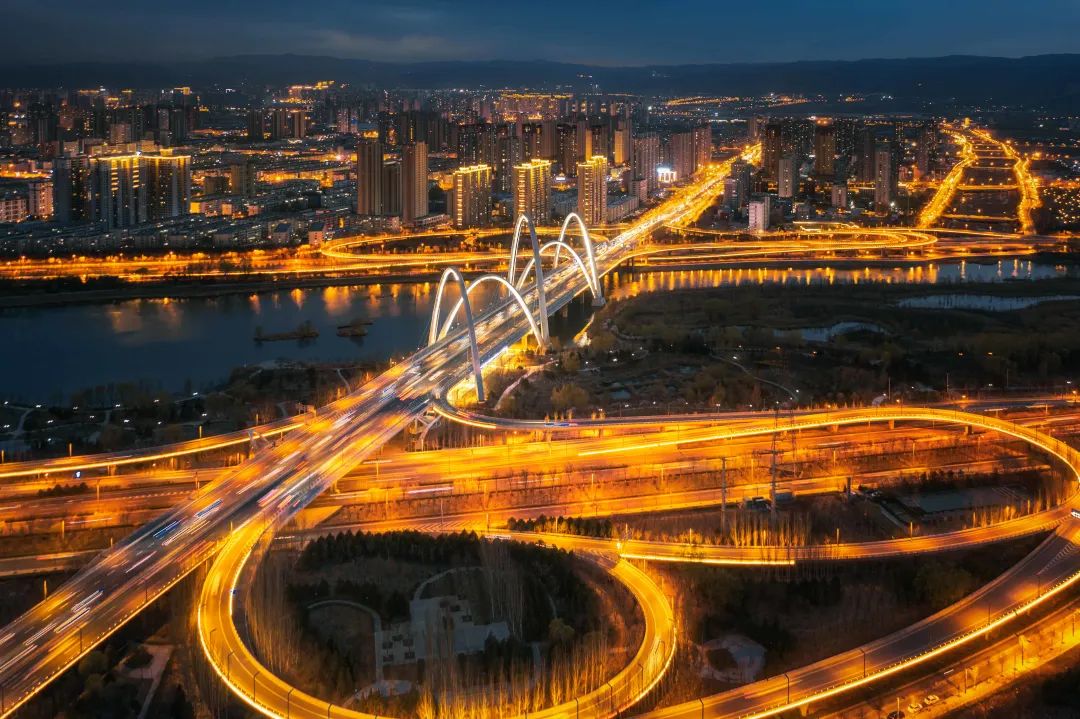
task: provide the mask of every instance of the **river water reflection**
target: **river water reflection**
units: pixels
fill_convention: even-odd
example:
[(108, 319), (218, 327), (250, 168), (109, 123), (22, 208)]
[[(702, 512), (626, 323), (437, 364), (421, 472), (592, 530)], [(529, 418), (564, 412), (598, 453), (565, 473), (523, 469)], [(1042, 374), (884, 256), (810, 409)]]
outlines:
[[(180, 391), (188, 381), (198, 390), (223, 381), (234, 367), (279, 359), (328, 362), (377, 362), (415, 350), (424, 341), (436, 287), (434, 283), (297, 289), (205, 298), (124, 301), (115, 303), (1, 311), (0, 397), (29, 401), (59, 402), (77, 390), (116, 382), (139, 381), (171, 391)], [(611, 273), (605, 280), (608, 296), (616, 298), (669, 289), (764, 283), (831, 284), (882, 282), (927, 284), (1044, 279), (1076, 275), (1075, 268), (1023, 259), (997, 262), (857, 267), (765, 267)], [(570, 335), (585, 323), (591, 304), (581, 299), (552, 321), (553, 332)], [(289, 331), (308, 320), (320, 333), (311, 341), (254, 342), (257, 326), (267, 333)], [(367, 336), (356, 339), (336, 336), (336, 328), (360, 317), (372, 321)]]

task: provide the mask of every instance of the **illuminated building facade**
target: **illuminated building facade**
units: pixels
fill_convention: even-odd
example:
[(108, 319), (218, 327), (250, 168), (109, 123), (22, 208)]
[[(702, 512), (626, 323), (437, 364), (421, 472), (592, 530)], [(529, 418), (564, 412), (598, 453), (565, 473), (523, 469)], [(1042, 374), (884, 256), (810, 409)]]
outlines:
[(893, 150), (889, 143), (881, 142), (876, 145), (874, 154), (875, 162), (874, 197), (875, 210), (879, 212), (889, 212), (896, 195), (898, 175), (896, 164), (893, 157)]
[(402, 172), (401, 176), (402, 196), (402, 220), (406, 223), (410, 223), (429, 214), (428, 197), (428, 147), (426, 142), (419, 141), (403, 147), (401, 164)]
[(552, 164), (549, 160), (534, 160), (515, 166), (513, 172), (514, 198), (515, 215), (520, 216), (524, 214), (537, 224), (547, 224), (551, 218), (551, 198)]
[(798, 165), (794, 156), (787, 155), (779, 160), (778, 169), (778, 177), (777, 182), (778, 188), (778, 197), (786, 199), (790, 199), (794, 197), (797, 191), (798, 181)]
[(763, 232), (768, 231), (770, 224), (771, 202), (768, 196), (749, 202), (749, 219), (748, 230), (756, 232)]
[(656, 192), (659, 187), (659, 182), (656, 169), (660, 163), (660, 139), (658, 134), (650, 132), (633, 138), (633, 176), (635, 180), (644, 180), (646, 184), (646, 192), (650, 195)]
[(605, 156), (595, 155), (587, 161), (577, 164), (578, 206), (578, 213), (587, 225), (592, 226), (605, 224), (607, 216), (607, 194), (608, 162)]
[(762, 162), (766, 177), (773, 179), (777, 179), (779, 163), (783, 153), (782, 138), (782, 124), (775, 120), (771, 120), (766, 123), (762, 132)]
[(191, 156), (175, 155), (164, 151), (160, 154), (140, 155), (142, 167), (142, 178), (146, 191), (147, 221), (152, 222), (181, 216), (189, 213), (191, 196)]
[(459, 168), (454, 172), (451, 204), (453, 225), (458, 228), (475, 228), (488, 226), (491, 220), (492, 170), (488, 165), (475, 165)]
[(167, 154), (135, 154), (92, 156), (89, 167), (90, 203), (89, 220), (102, 222), (108, 230), (181, 216), (189, 212), (191, 193), (191, 168), (189, 156)]
[(364, 216), (373, 216), (383, 214), (382, 183), (383, 145), (379, 140), (366, 138), (358, 141), (356, 150), (357, 154), (357, 214)]
[(814, 175), (821, 178), (832, 178), (835, 174), (836, 136), (836, 129), (831, 120), (825, 119), (817, 119), (814, 130)]

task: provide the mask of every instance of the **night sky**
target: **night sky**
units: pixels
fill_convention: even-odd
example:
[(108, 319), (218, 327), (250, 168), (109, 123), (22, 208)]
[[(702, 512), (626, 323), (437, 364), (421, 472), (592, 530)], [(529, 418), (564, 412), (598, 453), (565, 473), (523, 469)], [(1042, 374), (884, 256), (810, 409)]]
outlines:
[(166, 61), (252, 53), (294, 53), (392, 61), (538, 59), (606, 65), (744, 62), (932, 56), (955, 54), (1014, 56), (1080, 51), (1080, 2), (1076, 0), (762, 0), (575, 1), (417, 0), (374, 2), (363, 0), (184, 0), (177, 2), (147, 2), (143, 0), (17, 0), (7, 6), (4, 43), (0, 43), (0, 62), (43, 63), (82, 60), (127, 60)]

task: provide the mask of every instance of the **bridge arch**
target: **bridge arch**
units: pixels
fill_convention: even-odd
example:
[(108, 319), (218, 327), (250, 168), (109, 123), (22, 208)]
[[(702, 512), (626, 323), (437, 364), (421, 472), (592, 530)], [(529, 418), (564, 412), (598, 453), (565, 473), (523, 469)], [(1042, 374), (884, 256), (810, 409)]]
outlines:
[[(444, 337), (448, 332), (454, 320), (463, 307), (471, 307), (467, 297), (481, 286), (490, 283), (495, 283), (506, 289), (512, 298), (524, 314), (529, 323), (531, 331), (542, 348), (546, 343), (541, 328), (520, 291), (509, 283), (506, 278), (499, 275), (488, 274), (480, 277), (469, 283), (463, 295), (453, 306), (440, 327), (439, 322), (440, 317), (433, 311), (438, 309), (440, 305), (438, 298), (433, 309), (432, 323), (429, 327), (429, 343), (436, 341)], [(469, 317), (468, 311), (465, 319), (467, 323), (474, 322)]]
[[(591, 277), (591, 285), (594, 290), (594, 302), (601, 305), (604, 301), (595, 256), (594, 246), (587, 228), (581, 217), (575, 212), (571, 212), (564, 220), (557, 241), (568, 247), (567, 238), (571, 223), (576, 224), (581, 234), (585, 252), (585, 262)], [(559, 255), (557, 250), (555, 257), (555, 264), (558, 265)]]
[[(540, 327), (543, 338), (540, 346), (546, 346), (549, 336), (546, 296), (543, 271), (540, 256), (541, 249), (535, 225), (527, 215), (521, 213), (515, 223), (515, 227), (511, 243), (507, 280), (511, 289), (516, 286), (515, 280), (517, 260), (517, 256), (523, 228), (528, 228), (532, 254), (532, 264), (538, 298), (538, 309), (540, 317)], [(528, 269), (527, 265), (526, 272), (522, 273), (522, 279), (527, 275)]]
[(459, 307), (464, 307), (472, 367), (476, 386), (477, 400), (482, 404), (485, 400), (481, 366), (471, 305), (468, 296), (468, 290), (463, 276), (458, 269), (451, 267), (444, 270), (441, 276), (436, 295), (431, 323), (429, 328), (428, 345), (432, 344), (438, 339), (436, 332), (442, 297), (445, 293), (447, 283), (451, 278), (455, 280), (459, 291), (460, 297), (458, 305), (455, 309), (455, 314)]
[[(579, 254), (568, 244), (561, 240), (553, 240), (543, 244), (540, 249), (542, 255), (550, 250), (555, 250), (555, 261), (552, 269), (556, 269), (560, 252), (565, 249), (579, 269), (595, 299), (601, 297), (601, 287), (594, 282), (594, 275), (589, 270)], [(530, 259), (523, 271), (518, 277), (517, 286), (521, 287), (533, 266), (535, 261)]]

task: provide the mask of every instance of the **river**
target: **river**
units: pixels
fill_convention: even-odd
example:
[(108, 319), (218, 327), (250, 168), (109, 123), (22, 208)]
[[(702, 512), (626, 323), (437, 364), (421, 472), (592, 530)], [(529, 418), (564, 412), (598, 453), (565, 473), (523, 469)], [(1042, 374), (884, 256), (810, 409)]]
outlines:
[[(128, 300), (114, 303), (19, 309), (0, 312), (0, 333), (4, 348), (0, 361), (0, 397), (13, 400), (59, 404), (75, 391), (111, 383), (136, 382), (174, 392), (184, 388), (205, 389), (223, 381), (235, 367), (280, 359), (316, 362), (379, 362), (411, 352), (424, 342), (435, 291), (435, 283), (351, 286), (273, 291), (244, 296), (234, 294), (211, 298)], [(1076, 269), (1051, 263), (1013, 260), (900, 266), (834, 267), (812, 265), (611, 273), (605, 280), (607, 296), (618, 298), (671, 289), (757, 283), (838, 284), (876, 282), (926, 284), (1045, 279), (1076, 275)], [(590, 313), (590, 303), (579, 299), (551, 323), (553, 332), (566, 338), (582, 326)], [(268, 334), (292, 330), (307, 320), (320, 332), (318, 338), (308, 341), (255, 342), (256, 327)], [(337, 337), (335, 328), (357, 318), (372, 321), (364, 338)]]

